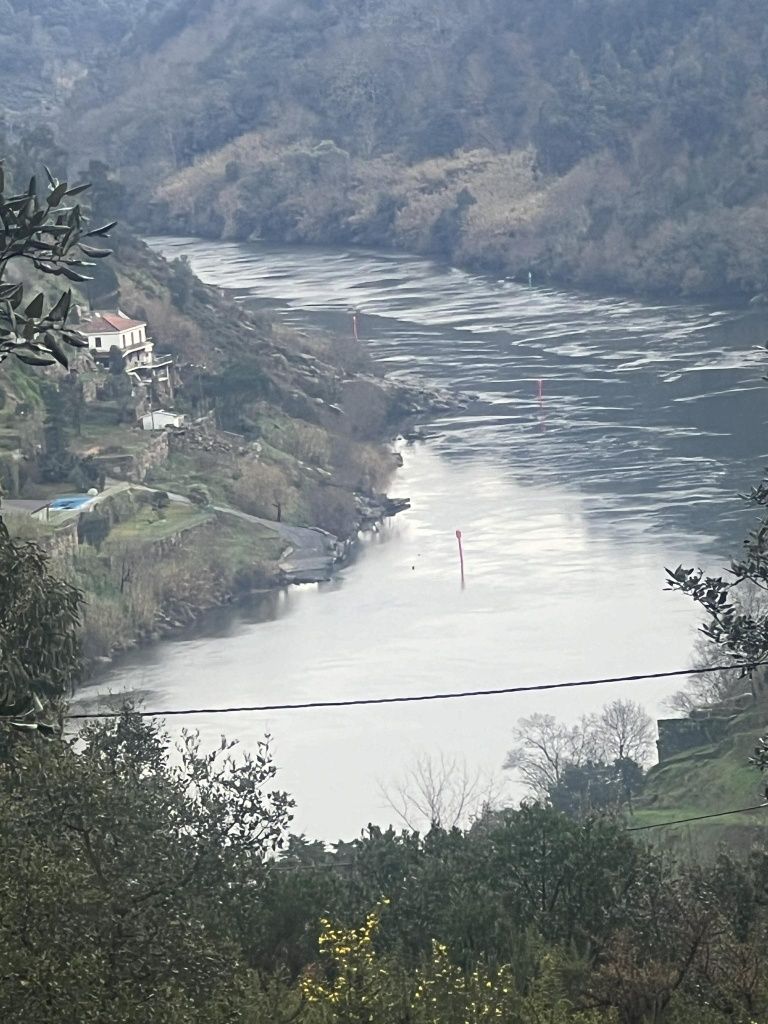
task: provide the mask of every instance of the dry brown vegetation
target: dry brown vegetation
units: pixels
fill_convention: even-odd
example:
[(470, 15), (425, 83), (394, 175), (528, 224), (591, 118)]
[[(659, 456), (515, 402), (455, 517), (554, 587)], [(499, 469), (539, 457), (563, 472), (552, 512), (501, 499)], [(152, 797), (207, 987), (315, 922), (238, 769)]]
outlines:
[(410, 0), (383, 0), (378, 4), (331, 0), (327, 4), (224, 0), (146, 46), (153, 30), (137, 34), (105, 84), (96, 74), (78, 89), (77, 145), (125, 169), (131, 214), (158, 228), (230, 238), (399, 246), (498, 272), (600, 287), (704, 295), (716, 291), (749, 296), (768, 292), (768, 218), (765, 209), (768, 38), (761, 0), (582, 0), (577, 4), (548, 0), (444, 0), (438, 10)]
[(90, 659), (105, 656), (157, 635), (157, 630), (169, 625), (188, 624), (203, 610), (228, 600), (237, 595), (271, 583), (283, 545), (275, 534), (238, 521), (222, 520), (198, 528), (164, 542), (147, 543), (139, 539), (110, 541), (100, 552), (82, 545), (75, 557), (57, 564), (58, 572), (79, 586), (85, 594), (82, 630), (84, 655)]

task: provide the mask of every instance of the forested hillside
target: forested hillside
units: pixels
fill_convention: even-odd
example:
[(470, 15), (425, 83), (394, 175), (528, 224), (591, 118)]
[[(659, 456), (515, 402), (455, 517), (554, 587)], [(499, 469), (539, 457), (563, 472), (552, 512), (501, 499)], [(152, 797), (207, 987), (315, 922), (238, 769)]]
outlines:
[(768, 210), (766, 203), (768, 44), (764, 5), (757, 0), (497, 0), (447, 0), (429, 7), (411, 0), (280, 0), (177, 4), (168, 0), (140, 19), (110, 55), (108, 75), (100, 59), (74, 90), (79, 151), (108, 159), (136, 192), (148, 180), (154, 201), (128, 207), (148, 226), (240, 238), (256, 237), (398, 246), (501, 272), (605, 288), (703, 295), (722, 292), (752, 297), (767, 290)]
[(3, 114), (12, 124), (18, 115), (31, 109), (44, 114), (59, 109), (69, 96), (76, 82), (91, 70), (95, 79), (102, 78), (106, 63), (103, 54), (119, 52), (120, 43), (146, 15), (147, 0), (57, 0), (54, 4), (41, 0), (0, 0), (0, 20), (3, 44)]
[[(392, 451), (381, 445), (410, 413), (429, 403), (429, 395), (380, 379), (355, 338), (290, 330), (272, 316), (196, 279), (185, 259), (164, 261), (131, 233), (106, 221), (122, 192), (95, 163), (90, 164), (92, 187), (67, 215), (108, 236), (112, 251), (84, 246), (109, 258), (72, 264), (35, 263), (33, 267), (0, 261), (4, 290), (18, 306), (15, 323), (42, 310), (73, 310), (69, 320), (49, 317), (36, 350), (21, 349), (0, 330), (0, 498), (0, 548), (9, 535), (38, 542), (55, 561), (54, 574), (74, 583), (85, 598), (78, 635), (89, 666), (141, 640), (157, 639), (165, 623), (181, 625), (205, 609), (262, 586), (293, 578), (283, 528), (315, 526), (345, 540), (381, 507), (380, 493), (396, 464)], [(172, 375), (170, 383), (135, 384), (117, 348), (106, 368), (78, 349), (66, 353), (78, 310), (123, 308), (148, 325)], [(80, 184), (42, 185), (41, 177), (27, 177), (35, 164), (31, 152), (11, 147), (0, 134), (0, 151), (13, 153), (0, 167), (0, 222), (4, 225), (2, 255), (9, 256), (8, 235), (19, 237), (10, 189), (27, 188), (20, 201), (38, 217), (86, 187)], [(62, 496), (93, 489), (101, 504), (86, 520), (29, 516)], [(144, 415), (167, 404), (186, 421), (172, 448), (168, 434), (140, 428)], [(326, 573), (339, 550), (328, 542), (302, 574)], [(48, 228), (39, 228), (24, 253), (39, 254)], [(169, 494), (186, 496), (169, 511)], [(75, 283), (61, 298), (60, 279)]]

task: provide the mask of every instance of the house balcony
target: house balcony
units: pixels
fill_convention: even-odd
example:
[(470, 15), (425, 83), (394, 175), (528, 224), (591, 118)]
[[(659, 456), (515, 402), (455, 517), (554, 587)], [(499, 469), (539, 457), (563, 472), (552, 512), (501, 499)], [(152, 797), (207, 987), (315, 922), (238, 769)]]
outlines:
[(173, 357), (169, 354), (160, 354), (152, 357), (148, 362), (135, 363), (126, 367), (126, 371), (141, 384), (148, 384), (152, 381), (165, 382), (170, 381), (170, 369), (173, 364)]

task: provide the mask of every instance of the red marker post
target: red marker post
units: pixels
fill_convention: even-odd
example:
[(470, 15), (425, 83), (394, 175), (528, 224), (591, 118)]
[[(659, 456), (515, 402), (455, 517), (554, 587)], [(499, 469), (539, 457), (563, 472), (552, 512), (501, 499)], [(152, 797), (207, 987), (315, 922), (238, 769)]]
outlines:
[(461, 579), (462, 587), (465, 582), (463, 549), (462, 542), (462, 533), (460, 529), (456, 529), (455, 532), (458, 544), (460, 563)]

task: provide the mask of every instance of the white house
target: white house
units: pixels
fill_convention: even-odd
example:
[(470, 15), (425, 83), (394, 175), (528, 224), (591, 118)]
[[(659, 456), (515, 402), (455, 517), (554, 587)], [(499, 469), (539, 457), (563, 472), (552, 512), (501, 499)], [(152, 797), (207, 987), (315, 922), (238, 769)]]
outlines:
[(144, 430), (161, 430), (167, 427), (179, 427), (183, 425), (184, 421), (184, 415), (166, 410), (160, 409), (147, 413), (141, 417), (141, 425)]
[(173, 358), (169, 355), (157, 355), (154, 351), (154, 343), (147, 335), (147, 324), (143, 321), (132, 319), (119, 309), (115, 312), (105, 311), (94, 311), (84, 316), (76, 326), (77, 330), (86, 337), (90, 354), (100, 365), (109, 366), (111, 349), (117, 349), (122, 356), (125, 370), (136, 383), (146, 385), (153, 381), (171, 386), (170, 373)]
[(97, 361), (108, 363), (110, 358), (110, 351), (114, 346), (121, 351), (127, 368), (138, 363), (150, 363), (155, 344), (146, 337), (147, 322), (131, 319), (119, 309), (115, 312), (95, 311), (83, 318), (75, 328), (87, 338), (90, 352)]

